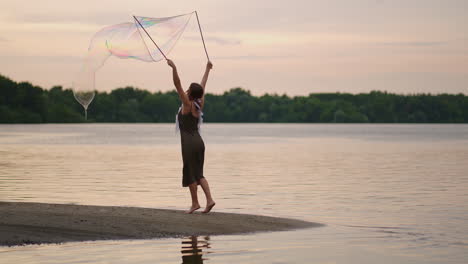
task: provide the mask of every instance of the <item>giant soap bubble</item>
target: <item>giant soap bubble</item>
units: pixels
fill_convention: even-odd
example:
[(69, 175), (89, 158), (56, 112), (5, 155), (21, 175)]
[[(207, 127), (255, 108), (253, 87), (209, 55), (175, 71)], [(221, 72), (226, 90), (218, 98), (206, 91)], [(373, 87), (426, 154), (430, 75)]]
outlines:
[[(165, 54), (169, 54), (184, 31), (191, 17), (194, 12), (177, 16), (160, 18), (144, 17), (135, 16), (133, 22), (128, 22), (105, 27), (99, 31), (92, 37), (84, 64), (73, 84), (73, 94), (77, 101), (83, 106), (85, 113), (85, 118), (87, 118), (87, 111), (88, 107), (94, 98), (96, 89), (95, 84), (96, 73), (110, 56), (114, 56), (123, 59), (131, 58), (147, 62), (154, 62), (159, 61), (165, 58)], [(158, 46), (153, 45), (155, 40)]]

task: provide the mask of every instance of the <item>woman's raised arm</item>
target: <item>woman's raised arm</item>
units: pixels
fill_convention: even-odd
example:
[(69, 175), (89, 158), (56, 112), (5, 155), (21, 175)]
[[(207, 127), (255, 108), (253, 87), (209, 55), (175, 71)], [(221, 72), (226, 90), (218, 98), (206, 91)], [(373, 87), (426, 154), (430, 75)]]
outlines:
[(172, 60), (168, 59), (167, 62), (167, 63), (172, 69), (173, 77), (173, 81), (176, 89), (179, 95), (179, 97), (184, 105), (188, 106), (190, 105), (190, 101), (186, 93), (183, 91), (181, 83), (177, 70), (176, 66)]
[(209, 73), (213, 66), (214, 65), (210, 62), (212, 61), (208, 61), (207, 66), (206, 64), (206, 69), (201, 82), (200, 84), (203, 88), (205, 91), (206, 84), (208, 79)]

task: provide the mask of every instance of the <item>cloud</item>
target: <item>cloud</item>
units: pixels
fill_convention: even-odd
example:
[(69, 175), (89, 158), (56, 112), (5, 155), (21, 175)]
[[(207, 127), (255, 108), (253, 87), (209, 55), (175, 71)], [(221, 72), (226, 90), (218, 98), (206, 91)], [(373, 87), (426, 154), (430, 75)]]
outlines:
[(238, 45), (242, 44), (242, 41), (238, 39), (232, 39), (217, 37), (207, 37), (206, 40), (216, 43), (220, 45)]
[(127, 22), (132, 21), (131, 17), (128, 13), (122, 12), (98, 12), (96, 13), (75, 14), (65, 13), (39, 13), (27, 14), (23, 16), (19, 17), (10, 17), (12, 21), (31, 24), (78, 24), (101, 25), (107, 25), (115, 23)]
[(427, 47), (440, 46), (444, 45), (449, 44), (449, 41), (408, 41), (404, 42), (381, 42), (377, 43), (377, 45), (382, 46), (392, 46), (411, 47)]
[(237, 56), (220, 56), (214, 57), (215, 59), (220, 60), (263, 60), (280, 59), (287, 58), (298, 57), (295, 55), (241, 55)]
[[(209, 36), (204, 36), (205, 41), (208, 42), (214, 43), (220, 45), (238, 45), (242, 44), (242, 41), (240, 39), (230, 38), (221, 37)], [(191, 36), (185, 36), (184, 38), (191, 40), (197, 41), (201, 41), (201, 40), (200, 36), (193, 35)]]
[(22, 62), (27, 61), (31, 63), (37, 63), (41, 64), (45, 62), (50, 63), (82, 63), (84, 59), (83, 57), (73, 56), (45, 56), (25, 55), (2, 55), (2, 59), (3, 61), (12, 62)]

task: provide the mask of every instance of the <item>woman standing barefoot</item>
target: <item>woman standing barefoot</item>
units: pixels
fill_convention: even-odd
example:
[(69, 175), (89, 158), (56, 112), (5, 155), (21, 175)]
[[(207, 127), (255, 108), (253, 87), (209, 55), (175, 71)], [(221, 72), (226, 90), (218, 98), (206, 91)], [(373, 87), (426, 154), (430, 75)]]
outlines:
[(206, 66), (206, 70), (200, 84), (196, 83), (192, 83), (186, 93), (182, 88), (180, 79), (178, 75), (177, 68), (172, 60), (167, 60), (168, 65), (172, 68), (173, 76), (173, 81), (182, 103), (182, 105), (177, 115), (181, 138), (182, 153), (183, 161), (183, 176), (182, 183), (183, 187), (189, 187), (192, 201), (192, 205), (186, 213), (192, 213), (200, 208), (197, 193), (197, 188), (200, 184), (206, 196), (207, 205), (203, 213), (208, 213), (214, 207), (215, 203), (211, 195), (209, 185), (203, 174), (204, 156), (205, 148), (203, 140), (199, 133), (199, 122), (201, 118), (204, 101), (205, 88), (209, 73), (212, 68), (212, 63), (209, 61)]

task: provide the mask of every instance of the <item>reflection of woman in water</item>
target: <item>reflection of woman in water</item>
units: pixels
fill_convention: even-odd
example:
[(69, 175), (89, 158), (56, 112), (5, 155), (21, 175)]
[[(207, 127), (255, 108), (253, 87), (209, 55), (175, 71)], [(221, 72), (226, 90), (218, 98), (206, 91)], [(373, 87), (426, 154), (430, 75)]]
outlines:
[[(202, 264), (204, 259), (203, 256), (202, 258), (203, 254), (202, 248), (206, 249), (210, 248), (209, 237), (209, 236), (204, 237), (204, 240), (203, 238), (199, 241), (197, 236), (192, 236), (187, 238), (182, 241), (182, 251), (181, 249), (183, 264)], [(208, 253), (210, 252), (206, 252), (204, 253)]]
[(191, 195), (192, 204), (187, 213), (191, 214), (200, 208), (197, 195), (197, 186), (201, 185), (206, 197), (207, 204), (203, 213), (208, 213), (214, 207), (215, 203), (211, 196), (209, 185), (203, 174), (204, 156), (205, 148), (203, 140), (199, 133), (199, 123), (202, 117), (202, 111), (204, 104), (204, 97), (206, 84), (210, 70), (212, 69), (212, 63), (208, 61), (204, 75), (200, 84), (196, 83), (192, 83), (186, 93), (182, 88), (180, 79), (178, 75), (177, 68), (172, 60), (167, 60), (168, 65), (173, 69), (173, 81), (180, 98), (182, 105), (177, 115), (177, 119), (181, 137), (183, 164), (183, 176), (182, 183), (183, 187), (189, 187)]

